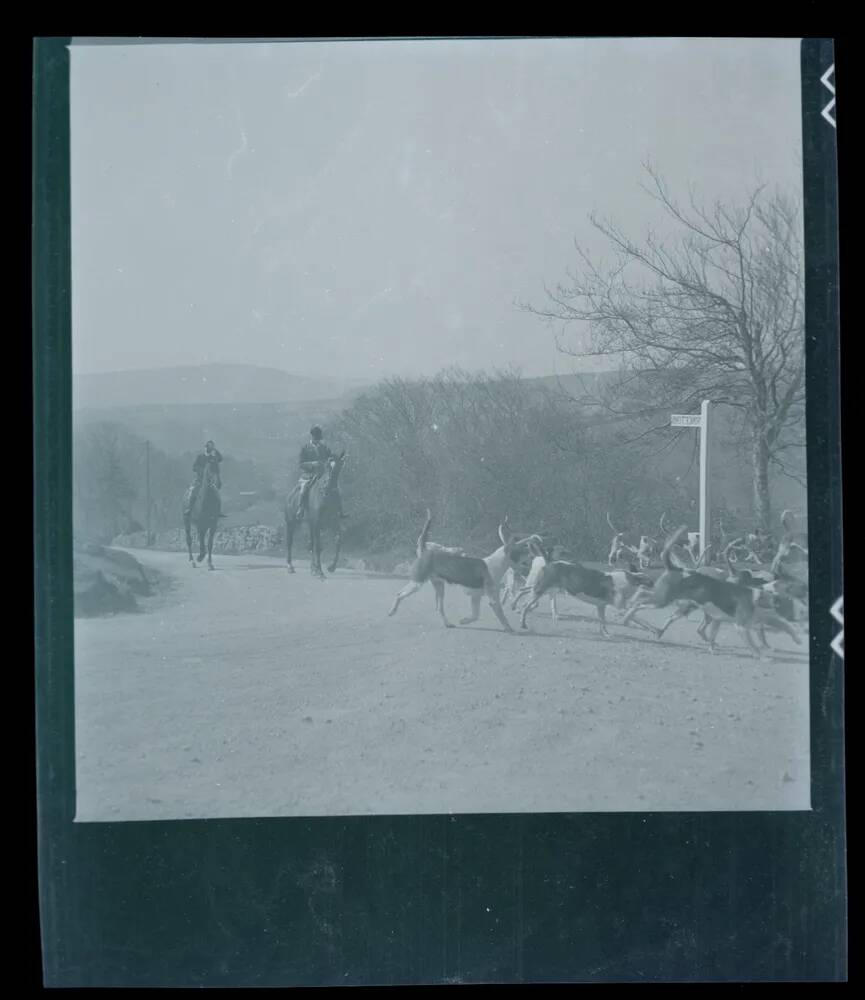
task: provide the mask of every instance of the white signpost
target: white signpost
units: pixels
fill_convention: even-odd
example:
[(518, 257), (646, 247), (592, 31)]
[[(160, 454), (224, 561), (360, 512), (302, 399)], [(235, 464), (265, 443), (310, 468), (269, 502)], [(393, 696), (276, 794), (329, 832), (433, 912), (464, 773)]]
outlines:
[(671, 414), (671, 427), (693, 427), (700, 429), (700, 468), (699, 491), (699, 552), (701, 556), (709, 542), (710, 531), (709, 457), (710, 400), (703, 400), (700, 414)]

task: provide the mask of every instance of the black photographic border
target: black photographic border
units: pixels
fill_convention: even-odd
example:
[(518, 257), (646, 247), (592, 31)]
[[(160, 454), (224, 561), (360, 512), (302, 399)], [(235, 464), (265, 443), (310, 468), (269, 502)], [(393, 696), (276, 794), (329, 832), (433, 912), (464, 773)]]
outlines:
[(808, 481), (811, 607), (810, 663), (812, 811), (806, 812), (541, 814), (261, 819), (75, 824), (72, 554), (69, 38), (39, 38), (34, 47), (33, 328), (34, 507), (38, 825), (44, 981), (46, 986), (270, 986), (474, 983), (839, 981), (846, 977), (847, 953), (843, 708), (844, 664), (829, 645), (841, 628), (829, 612), (842, 592), (837, 146), (832, 99), (834, 48), (830, 39), (804, 39), (801, 52), (806, 281)]

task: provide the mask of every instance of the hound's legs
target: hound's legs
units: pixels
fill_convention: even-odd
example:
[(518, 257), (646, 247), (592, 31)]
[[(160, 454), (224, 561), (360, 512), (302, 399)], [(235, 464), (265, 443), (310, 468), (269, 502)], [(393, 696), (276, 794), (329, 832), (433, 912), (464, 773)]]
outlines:
[(418, 591), (423, 586), (423, 582), (411, 581), (398, 593), (390, 610), (387, 616), (393, 616), (396, 612), (401, 602), (405, 599)]
[(505, 617), (498, 594), (494, 586), (490, 586), (487, 590), (487, 595), (489, 599), (490, 605), (496, 616), (507, 632), (513, 632), (513, 629)]
[[(696, 604), (681, 604), (661, 628), (660, 630), (656, 630), (656, 638), (660, 638), (672, 623), (682, 618), (687, 618), (696, 607)], [(629, 613), (626, 619), (635, 617), (635, 611)], [(706, 620), (700, 628), (704, 628), (708, 620)]]
[(775, 614), (763, 613), (760, 617), (760, 621), (765, 623), (786, 633), (799, 645), (801, 645), (801, 640), (798, 633), (795, 630), (786, 620)]
[(459, 620), (462, 626), (477, 621), (480, 615), (481, 592), (471, 594), (471, 605), (472, 611), (470, 616)]
[(610, 637), (606, 627), (605, 609), (605, 605), (598, 603), (597, 608), (601, 634), (605, 637)]
[(447, 620), (444, 609), (444, 597), (445, 585), (443, 581), (439, 580), (433, 580), (433, 585), (436, 592), (437, 603), (439, 612), (444, 623), (447, 628), (455, 627)]
[(653, 603), (651, 599), (651, 588), (642, 585), (636, 592), (629, 603), (627, 611), (622, 621), (622, 625), (627, 625), (638, 610)]
[(544, 594), (536, 591), (531, 601), (523, 608), (520, 624), (522, 629), (528, 629), (527, 620), (527, 615), (536, 608)]

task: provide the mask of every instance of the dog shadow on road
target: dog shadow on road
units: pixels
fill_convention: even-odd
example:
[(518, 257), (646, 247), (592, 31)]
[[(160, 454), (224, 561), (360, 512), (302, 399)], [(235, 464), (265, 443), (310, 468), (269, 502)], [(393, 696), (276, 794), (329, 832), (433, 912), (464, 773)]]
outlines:
[[(520, 634), (540, 638), (566, 639), (570, 641), (586, 642), (601, 647), (613, 645), (636, 644), (647, 649), (658, 648), (685, 652), (711, 657), (726, 656), (746, 660), (755, 660), (754, 654), (744, 647), (730, 646), (718, 646), (714, 655), (706, 644), (657, 639), (647, 634), (612, 632), (607, 638), (597, 633), (552, 632), (528, 630), (520, 630)], [(808, 654), (787, 650), (770, 649), (765, 651), (766, 662), (800, 665), (808, 662)], [(596, 620), (586, 617), (579, 617), (578, 620), (596, 624)], [(610, 622), (614, 627), (618, 623)]]

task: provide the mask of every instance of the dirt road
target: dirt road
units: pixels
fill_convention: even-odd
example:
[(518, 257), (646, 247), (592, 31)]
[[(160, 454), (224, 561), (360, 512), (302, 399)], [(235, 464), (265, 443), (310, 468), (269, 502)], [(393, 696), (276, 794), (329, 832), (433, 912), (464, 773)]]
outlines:
[[(137, 559), (175, 578), (171, 591), (145, 601), (143, 612), (76, 621), (77, 818), (82, 821), (352, 814), (797, 809), (809, 808), (808, 671), (806, 649), (777, 634), (768, 659), (756, 661), (732, 628), (721, 629), (722, 652), (712, 656), (694, 632), (699, 619), (675, 623), (660, 642), (635, 629), (611, 624), (612, 639), (600, 638), (593, 608), (562, 599), (559, 610), (574, 615), (554, 626), (542, 605), (534, 615), (530, 634), (503, 633), (486, 604), (476, 625), (445, 630), (435, 612), (433, 590), (426, 586), (389, 619), (386, 612), (402, 581), (370, 578), (343, 570), (323, 583), (312, 578), (305, 563), (291, 577), (278, 559), (218, 556), (216, 572), (190, 568), (180, 553), (135, 552)], [(458, 620), (469, 601), (463, 591), (449, 590), (445, 599), (451, 620)]]

